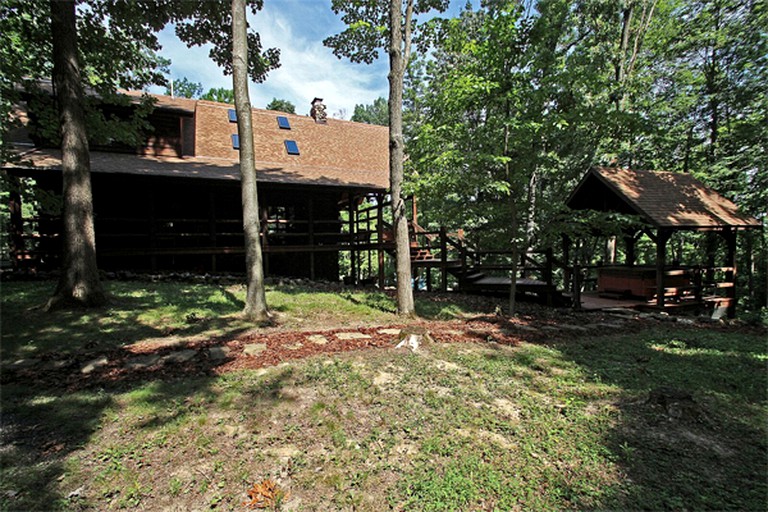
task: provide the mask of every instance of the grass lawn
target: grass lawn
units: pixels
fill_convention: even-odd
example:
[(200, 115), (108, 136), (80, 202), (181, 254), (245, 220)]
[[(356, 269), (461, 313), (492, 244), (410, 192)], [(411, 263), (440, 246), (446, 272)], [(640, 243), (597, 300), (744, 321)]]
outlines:
[[(171, 510), (243, 510), (255, 483), (273, 484), (271, 510), (551, 510), (568, 509), (655, 510), (765, 510), (768, 494), (767, 338), (765, 330), (714, 326), (690, 326), (672, 322), (633, 321), (623, 329), (572, 330), (569, 334), (537, 327), (507, 345), (462, 335), (463, 317), (493, 312), (492, 302), (424, 296), (418, 302), (427, 327), (454, 329), (450, 343), (438, 341), (419, 353), (383, 349), (319, 355), (266, 368), (205, 375), (153, 374), (146, 378), (67, 387), (45, 380), (8, 378), (3, 372), (0, 510), (99, 510), (122, 509)], [(230, 340), (256, 331), (237, 317), (245, 290), (235, 286), (133, 283), (108, 283), (116, 304), (106, 311), (45, 313), (28, 308), (43, 301), (52, 283), (2, 283), (2, 362), (75, 352), (106, 350), (160, 338)], [(380, 293), (295, 286), (269, 290), (268, 300), (280, 317), (280, 326), (257, 330), (288, 336), (291, 332), (396, 324), (391, 298)], [(531, 309), (524, 319), (532, 326), (588, 319), (553, 310)], [(691, 394), (687, 397), (649, 400), (650, 391), (663, 387)]]

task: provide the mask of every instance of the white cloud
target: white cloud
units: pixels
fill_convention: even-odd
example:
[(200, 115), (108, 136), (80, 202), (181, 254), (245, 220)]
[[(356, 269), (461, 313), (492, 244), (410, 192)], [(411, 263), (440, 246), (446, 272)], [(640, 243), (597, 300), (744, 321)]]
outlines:
[[(298, 0), (265, 1), (265, 8), (249, 19), (251, 25), (260, 35), (263, 47), (275, 47), (280, 49), (280, 68), (271, 72), (263, 83), (250, 85), (251, 102), (254, 106), (264, 108), (274, 97), (289, 100), (295, 105), (298, 114), (308, 113), (311, 100), (317, 96), (323, 98), (329, 113), (333, 114), (342, 109), (346, 110), (348, 119), (357, 104), (368, 104), (380, 96), (387, 97), (387, 66), (384, 58), (371, 65), (354, 64), (345, 59), (339, 59), (321, 42), (324, 38), (343, 30), (344, 25), (332, 12), (329, 1)], [(188, 48), (177, 39), (172, 29), (166, 29), (159, 35), (163, 46), (162, 55), (172, 60), (171, 71), (174, 78), (186, 77), (193, 81), (201, 82), (206, 90), (212, 87), (232, 87), (231, 80), (209, 59), (207, 47)], [(164, 92), (157, 89), (152, 92)]]

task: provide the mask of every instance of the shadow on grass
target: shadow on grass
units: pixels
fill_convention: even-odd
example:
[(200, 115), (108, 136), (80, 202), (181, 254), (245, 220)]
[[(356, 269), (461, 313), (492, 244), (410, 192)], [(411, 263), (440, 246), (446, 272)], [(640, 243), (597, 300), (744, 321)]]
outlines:
[(176, 283), (107, 283), (114, 298), (108, 307), (90, 310), (66, 310), (49, 313), (35, 307), (43, 303), (52, 290), (53, 282), (3, 282), (2, 327), (2, 347), (4, 361), (36, 357), (45, 354), (49, 357), (64, 356), (91, 350), (102, 351), (131, 344), (142, 340), (172, 335), (181, 337), (209, 333), (234, 337), (251, 326), (234, 316), (242, 310), (243, 302), (225, 288)]
[[(764, 510), (768, 499), (768, 442), (766, 438), (766, 405), (768, 385), (766, 374), (766, 347), (764, 335), (749, 335), (701, 328), (675, 331), (661, 329), (641, 334), (634, 341), (621, 336), (558, 343), (554, 345), (567, 358), (579, 365), (593, 380), (620, 387), (619, 421), (604, 442), (627, 477), (623, 483), (603, 498), (598, 508), (622, 510), (633, 509), (656, 510), (675, 509), (698, 510)], [(649, 400), (649, 392), (662, 386), (692, 394), (693, 399), (660, 403)], [(576, 501), (576, 508), (593, 507), (594, 503)]]
[[(105, 506), (104, 496), (85, 495), (74, 489), (86, 482), (68, 479), (68, 475), (89, 475), (108, 483), (86, 486), (90, 493), (99, 492), (110, 485), (114, 492), (111, 505), (131, 508), (138, 503), (120, 484), (133, 460), (141, 460), (136, 451), (147, 449), (164, 427), (182, 424), (191, 417), (204, 417), (226, 390), (220, 386), (216, 368), (228, 360), (214, 360), (201, 353), (186, 363), (152, 367), (139, 371), (129, 371), (119, 366), (123, 361), (85, 377), (63, 372), (38, 379), (30, 372), (3, 386), (0, 463), (0, 510), (64, 510), (99, 509)], [(242, 392), (249, 404), (270, 406), (284, 398), (281, 392), (292, 372), (284, 371), (264, 380), (250, 383)], [(127, 439), (142, 439), (145, 444), (132, 446), (121, 437), (111, 441), (92, 441), (110, 422), (119, 422), (121, 431), (137, 430), (147, 432)], [(111, 448), (90, 461), (88, 468), (72, 467), (79, 460), (76, 451), (93, 443)], [(177, 468), (185, 463), (179, 460)]]

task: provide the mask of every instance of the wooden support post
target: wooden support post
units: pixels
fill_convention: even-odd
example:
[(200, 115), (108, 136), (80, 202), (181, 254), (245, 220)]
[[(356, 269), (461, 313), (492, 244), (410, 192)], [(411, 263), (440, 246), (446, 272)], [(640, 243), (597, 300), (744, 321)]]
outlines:
[(634, 266), (636, 262), (636, 244), (638, 237), (638, 232), (630, 232), (625, 234), (624, 239), (625, 245), (626, 255), (625, 266)]
[(426, 267), (426, 281), (427, 291), (431, 292), (432, 290), (432, 278), (431, 267)]
[(441, 292), (447, 292), (447, 234), (445, 226), (440, 226), (440, 240), (441, 262)]
[(734, 318), (736, 311), (736, 269), (736, 259), (737, 233), (736, 229), (730, 228), (723, 231), (722, 235), (726, 243), (726, 253), (725, 266), (733, 269), (725, 273), (725, 281), (731, 285), (724, 289), (726, 290), (726, 296), (729, 300), (727, 312), (728, 318)]
[(348, 195), (349, 199), (348, 211), (349, 223), (349, 233), (350, 255), (350, 278), (353, 285), (357, 285), (357, 254), (355, 248), (355, 198), (353, 192), (349, 191)]
[(563, 285), (565, 290), (572, 289), (572, 269), (570, 265), (570, 252), (572, 241), (568, 235), (562, 235), (561, 239), (561, 243), (563, 258)]
[[(217, 246), (216, 223), (216, 203), (215, 199), (216, 195), (214, 190), (209, 190), (209, 206), (208, 217), (209, 239), (209, 244), (212, 248)], [(217, 257), (214, 251), (211, 255), (211, 272), (217, 272)]]
[(545, 258), (543, 276), (547, 286), (547, 296), (546, 300), (549, 307), (554, 306), (554, 296), (555, 290), (553, 284), (553, 252), (551, 247), (545, 250)]
[(671, 232), (663, 229), (659, 229), (655, 240), (657, 248), (656, 255), (656, 305), (658, 308), (663, 309), (665, 301), (665, 296), (664, 275), (666, 260), (666, 250), (667, 242), (671, 236)]
[(370, 241), (371, 243), (371, 210), (368, 204), (366, 208), (366, 242), (367, 250), (366, 248), (367, 260), (367, 272), (366, 279), (370, 279), (372, 276), (372, 259), (371, 252), (372, 254), (371, 246)]
[(581, 294), (582, 284), (582, 270), (578, 263), (575, 263), (573, 273), (573, 284), (574, 288), (573, 297), (573, 308), (576, 310), (581, 310), (582, 308)]
[(266, 205), (260, 207), (260, 216), (261, 220), (260, 225), (260, 241), (262, 245), (262, 249), (264, 256), (263, 260), (265, 277), (269, 275), (269, 271), (271, 255), (269, 253), (269, 244), (268, 240), (269, 228), (269, 219), (268, 208)]
[(310, 248), (309, 260), (310, 268), (310, 280), (314, 281), (316, 277), (316, 271), (315, 267), (316, 263), (315, 258), (315, 240), (314, 233), (315, 229), (314, 216), (314, 197), (310, 195), (308, 202), (308, 240)]
[(715, 265), (715, 258), (717, 241), (715, 234), (709, 231), (706, 235), (705, 245), (706, 259), (706, 264), (705, 283), (709, 285), (713, 284), (715, 279), (715, 273), (714, 269)]
[(606, 258), (605, 260), (607, 264), (612, 265), (616, 263), (616, 236), (610, 236), (606, 243)]
[(10, 239), (10, 252), (13, 268), (19, 270), (25, 254), (24, 229), (24, 222), (22, 210), (21, 187), (21, 180), (16, 176), (8, 174), (9, 188)]
[(154, 250), (157, 249), (157, 232), (156, 207), (156, 195), (154, 189), (150, 187), (148, 191), (148, 204), (147, 204), (149, 219), (149, 245), (151, 250), (150, 253), (150, 267), (153, 272), (158, 270), (157, 257)]
[(702, 270), (701, 266), (697, 266), (692, 269), (693, 273), (694, 297), (694, 301), (696, 302), (697, 306), (696, 305), (697, 310), (696, 314), (699, 314), (703, 301)]
[(581, 302), (582, 270), (580, 266), (579, 256), (582, 253), (581, 246), (584, 242), (580, 240), (576, 240), (575, 244), (572, 280), (572, 292), (573, 296), (572, 301), (572, 306), (574, 310), (581, 310)]
[(377, 205), (377, 242), (378, 250), (377, 248), (378, 258), (378, 285), (380, 290), (383, 290), (385, 285), (384, 262), (384, 251), (383, 247), (384, 241), (384, 226), (383, 207), (384, 195), (379, 193), (376, 197)]

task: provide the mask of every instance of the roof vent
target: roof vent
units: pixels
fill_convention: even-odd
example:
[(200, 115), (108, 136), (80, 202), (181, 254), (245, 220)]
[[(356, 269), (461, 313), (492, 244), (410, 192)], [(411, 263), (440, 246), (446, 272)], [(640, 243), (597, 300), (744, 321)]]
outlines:
[(315, 121), (316, 123), (325, 124), (327, 120), (326, 106), (322, 103), (324, 99), (315, 97), (312, 101), (310, 115)]

